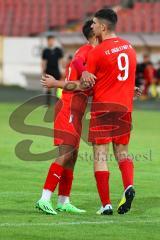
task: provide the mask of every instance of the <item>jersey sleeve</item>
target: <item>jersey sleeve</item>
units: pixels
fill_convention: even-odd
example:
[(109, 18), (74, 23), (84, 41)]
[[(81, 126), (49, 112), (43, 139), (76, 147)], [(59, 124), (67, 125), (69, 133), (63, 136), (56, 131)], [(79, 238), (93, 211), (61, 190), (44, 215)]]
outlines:
[(89, 44), (88, 46), (84, 46), (82, 47), (76, 52), (75, 57), (75, 58), (79, 58), (80, 59), (85, 63), (86, 63), (88, 56), (88, 55), (92, 48)]
[(76, 69), (79, 75), (81, 75), (83, 71), (85, 71), (86, 68), (85, 67), (84, 62), (82, 58), (78, 56), (76, 56), (72, 62), (72, 63)]
[(87, 59), (86, 66), (86, 71), (90, 72), (91, 73), (96, 74), (97, 65), (98, 61), (97, 62), (98, 59), (95, 51), (93, 50), (91, 51), (90, 52)]

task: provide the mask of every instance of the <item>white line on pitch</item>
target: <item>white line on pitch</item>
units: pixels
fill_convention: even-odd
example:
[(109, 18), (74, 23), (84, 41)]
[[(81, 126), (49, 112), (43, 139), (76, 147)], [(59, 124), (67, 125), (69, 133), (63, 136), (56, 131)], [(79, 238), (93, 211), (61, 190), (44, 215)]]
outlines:
[(25, 227), (42, 226), (56, 226), (73, 225), (94, 225), (117, 224), (119, 225), (127, 223), (127, 224), (131, 224), (140, 223), (149, 224), (153, 223), (156, 224), (160, 223), (160, 220), (158, 219), (156, 220), (128, 220), (120, 222), (118, 221), (111, 220), (100, 222), (102, 221), (98, 222), (94, 221), (95, 222), (88, 221), (70, 222), (66, 222), (48, 223), (16, 223), (1, 223), (0, 225), (1, 229), (3, 227)]

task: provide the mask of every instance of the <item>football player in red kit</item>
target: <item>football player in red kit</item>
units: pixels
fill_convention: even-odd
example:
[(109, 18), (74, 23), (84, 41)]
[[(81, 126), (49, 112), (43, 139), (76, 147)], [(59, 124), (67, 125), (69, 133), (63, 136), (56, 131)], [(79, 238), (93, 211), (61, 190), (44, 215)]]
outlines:
[[(57, 210), (77, 213), (86, 212), (78, 208), (71, 204), (69, 199), (72, 185), (73, 177), (73, 173), (74, 167), (77, 157), (81, 133), (82, 124), (82, 120), (88, 101), (89, 91), (70, 92), (63, 90), (62, 94), (62, 98), (58, 101), (55, 107), (54, 134), (54, 144), (59, 147), (59, 157), (51, 165), (48, 172), (48, 175), (45, 182), (40, 200), (37, 202), (36, 207), (49, 214), (57, 214), (52, 206), (51, 199), (52, 194), (55, 190), (58, 183), (59, 183), (58, 195), (58, 199)], [(95, 37), (91, 28), (92, 20), (89, 20), (84, 24), (83, 29), (83, 33), (89, 42), (78, 49), (68, 69), (66, 76), (66, 82), (70, 82), (81, 78), (81, 72), (85, 70), (85, 65), (87, 58), (89, 52), (97, 42)], [(43, 79), (47, 78), (47, 87), (53, 87), (53, 81), (52, 76), (46, 75)], [(57, 81), (57, 87), (64, 87), (65, 83), (64, 81)], [(46, 86), (42, 80), (44, 86)]]
[[(103, 83), (97, 91), (96, 87), (98, 86), (98, 77), (97, 76), (96, 84), (94, 88), (94, 97), (93, 102), (99, 104), (93, 104), (92, 111), (92, 118), (90, 132), (90, 141), (94, 141), (103, 148), (104, 143), (110, 142), (114, 142), (114, 147), (116, 156), (119, 161), (120, 157), (123, 151), (121, 151), (122, 144), (124, 148), (127, 142), (128, 143), (130, 135), (131, 111), (130, 107), (128, 109), (124, 106), (129, 103), (125, 98), (129, 95), (124, 92), (124, 98), (122, 98), (122, 102), (120, 105), (118, 98), (114, 98), (108, 91), (109, 96), (106, 95), (106, 86), (103, 90)], [(65, 100), (66, 99), (66, 105), (64, 104), (59, 106), (60, 111), (58, 110), (56, 114), (57, 117), (54, 125), (58, 127), (55, 128), (55, 144), (60, 145), (61, 143), (61, 151), (62, 149), (63, 143), (69, 147), (67, 151), (71, 151), (73, 145), (76, 149), (79, 145), (79, 139), (81, 131), (81, 116), (83, 115), (86, 104), (86, 97), (84, 101), (80, 100), (85, 96), (81, 92), (77, 100), (71, 102), (74, 104), (72, 105), (70, 100), (68, 100), (69, 104), (67, 102), (69, 96), (64, 90), (62, 99)], [(103, 214), (113, 214), (111, 203), (109, 197), (109, 186), (108, 184), (109, 172), (104, 170), (105, 164), (98, 164), (95, 158), (95, 174), (97, 181), (98, 192), (99, 191), (103, 206), (98, 213)], [(107, 122), (107, 125), (113, 125), (117, 124), (122, 125), (123, 121), (116, 122), (121, 113), (122, 119), (128, 124), (123, 124), (124, 128), (120, 129), (117, 134), (113, 131), (115, 126), (110, 133), (111, 136), (103, 136), (102, 131), (104, 132), (104, 128), (100, 131), (102, 126), (99, 127), (95, 126), (95, 116), (97, 116), (97, 111), (103, 113), (106, 111), (108, 112), (108, 107), (111, 112), (111, 116), (107, 115), (106, 120), (102, 125)], [(72, 78), (68, 78), (68, 84), (70, 81), (70, 87), (73, 91), (77, 83), (69, 80), (74, 80), (79, 79), (80, 76), (84, 68), (83, 64), (81, 64), (83, 57), (80, 57), (78, 61), (73, 61), (71, 65), (73, 69), (72, 71), (68, 70), (68, 74), (66, 74)], [(120, 72), (118, 72), (118, 81), (125, 81), (127, 76), (127, 71), (128, 67), (126, 66), (127, 62), (126, 58), (122, 55), (120, 55), (118, 65)], [(66, 83), (58, 81), (58, 82), (50, 76), (45, 76), (47, 77), (43, 77), (42, 84), (47, 87), (60, 87), (65, 88)], [(123, 44), (118, 48), (113, 46), (112, 54), (123, 50), (130, 49), (134, 52), (130, 44), (123, 40)], [(62, 188), (63, 194), (58, 196), (67, 203), (63, 204), (64, 208), (62, 209), (66, 209), (65, 206), (69, 205), (67, 202), (69, 198), (67, 198), (67, 194), (64, 190), (68, 188), (64, 186), (66, 181), (64, 177), (64, 183)], [(133, 170), (130, 166), (129, 158), (124, 161), (124, 157), (122, 163), (118, 162), (122, 169), (123, 161), (126, 169), (126, 163), (131, 170)], [(93, 56), (91, 52), (92, 57), (87, 61), (91, 62), (91, 69), (89, 69), (88, 63), (87, 67), (90, 72), (94, 71), (92, 68), (94, 65), (94, 57), (92, 63), (92, 59)], [(73, 132), (75, 137), (68, 138), (70, 135), (63, 134), (63, 130), (67, 129), (68, 133)], [(128, 210), (128, 205), (132, 202), (127, 199), (125, 199), (126, 195), (125, 194), (123, 200), (127, 206), (127, 212)], [(139, 96), (141, 93), (138, 88), (135, 88), (135, 95)], [(100, 156), (101, 151), (98, 150), (98, 146), (95, 145), (95, 151), (97, 147), (96, 155)], [(113, 36), (115, 43), (119, 43), (120, 39)], [(92, 80), (95, 80), (95, 76), (93, 74), (89, 74), (89, 77), (92, 77)], [(132, 91), (130, 93), (130, 97), (132, 97), (132, 101), (130, 99), (131, 107), (133, 98)], [(106, 50), (105, 55), (110, 55), (110, 51)], [(86, 77), (85, 71), (83, 75), (84, 80), (88, 80)], [(129, 187), (129, 195), (132, 188), (130, 190), (130, 185), (126, 184), (127, 186), (125, 189)], [(100, 65), (97, 64), (96, 70), (100, 69)], [(101, 109), (100, 111), (96, 108), (101, 105)], [(119, 154), (116, 152), (119, 147), (120, 151)], [(99, 60), (104, 57), (104, 55), (100, 56)], [(129, 112), (123, 117), (124, 113)], [(56, 132), (57, 128), (61, 131)], [(123, 72), (124, 76), (119, 74)], [(71, 114), (72, 111), (75, 112), (75, 114)], [(77, 71), (73, 68), (80, 69)], [(109, 73), (109, 69), (107, 69), (108, 75)], [(65, 149), (63, 153), (67, 153)], [(104, 188), (103, 182), (106, 184)], [(106, 67), (106, 64), (103, 69), (103, 71)], [(66, 164), (69, 159), (69, 157), (66, 161)], [(102, 40), (100, 37), (99, 39), (101, 42)], [(109, 46), (110, 48), (110, 42), (108, 42)], [(97, 54), (99, 54), (99, 47)], [(79, 70), (80, 71), (80, 75), (78, 75)], [(134, 81), (133, 83), (133, 90), (134, 88)], [(82, 101), (83, 104), (79, 105)], [(80, 109), (79, 113), (76, 112)], [(106, 62), (104, 59), (104, 65)], [(134, 68), (133, 70), (133, 76), (134, 74)], [(76, 117), (76, 114), (80, 117)], [(102, 170), (98, 169), (102, 167)], [(72, 172), (71, 174), (71, 180), (72, 178)], [(123, 62), (125, 64), (122, 66)], [(119, 98), (121, 101), (121, 96)], [(107, 100), (107, 105), (105, 104)], [(62, 124), (60, 121), (62, 119)], [(125, 132), (127, 128), (127, 133)], [(124, 175), (122, 172), (122, 177)], [(118, 213), (123, 213), (123, 211), (121, 212)], [(103, 73), (101, 76), (103, 77)], [(68, 108), (70, 105), (70, 109)], [(115, 112), (113, 115), (113, 111)], [(80, 119), (80, 121), (76, 120)], [(61, 178), (62, 180), (63, 174)], [(113, 75), (113, 68), (112, 73)], [(63, 120), (64, 116), (64, 122)], [(76, 129), (75, 125), (76, 123)], [(96, 127), (96, 129), (93, 128)], [(76, 152), (77, 155), (77, 149)]]
[[(119, 168), (121, 172), (124, 188), (124, 193), (121, 201), (118, 207), (118, 214), (124, 214), (130, 210), (132, 201), (135, 195), (135, 191), (133, 187), (133, 180), (134, 168), (132, 159), (128, 156), (128, 145), (130, 137), (131, 123), (131, 115), (132, 111), (135, 81), (136, 59), (136, 53), (129, 42), (116, 36), (115, 33), (115, 29), (117, 21), (117, 15), (112, 9), (102, 9), (94, 14), (92, 27), (94, 33), (99, 40), (100, 44), (89, 53), (86, 66), (86, 70), (82, 74), (82, 80), (86, 85), (90, 82), (94, 84), (93, 91), (93, 100), (91, 112), (91, 116), (89, 136), (89, 141), (93, 143), (94, 159), (94, 168), (97, 187), (102, 204), (101, 209), (96, 213), (109, 215), (113, 214), (113, 212), (110, 198), (109, 183), (109, 177), (110, 173), (108, 168), (107, 159), (109, 148), (109, 143), (112, 143), (115, 156), (118, 162)], [(94, 73), (96, 80), (92, 78)], [(88, 73), (92, 73), (91, 77)]]

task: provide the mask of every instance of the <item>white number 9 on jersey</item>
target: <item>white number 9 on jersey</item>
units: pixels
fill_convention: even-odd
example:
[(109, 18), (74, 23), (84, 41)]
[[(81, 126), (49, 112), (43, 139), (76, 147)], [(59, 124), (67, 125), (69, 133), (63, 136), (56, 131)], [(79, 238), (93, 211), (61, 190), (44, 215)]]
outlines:
[[(118, 67), (120, 71), (124, 71), (123, 72), (119, 74), (117, 78), (119, 81), (123, 81), (127, 80), (128, 76), (129, 68), (129, 62), (128, 55), (124, 53), (123, 53), (119, 54), (119, 55), (117, 59), (118, 61)], [(122, 66), (122, 59), (124, 59), (124, 66)]]

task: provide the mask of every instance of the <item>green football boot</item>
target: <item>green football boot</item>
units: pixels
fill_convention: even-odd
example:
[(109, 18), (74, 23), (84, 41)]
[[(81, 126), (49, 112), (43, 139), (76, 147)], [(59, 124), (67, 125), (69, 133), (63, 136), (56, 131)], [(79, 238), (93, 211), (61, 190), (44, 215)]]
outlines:
[(77, 213), (84, 213), (87, 211), (78, 208), (71, 204), (72, 203), (60, 204), (61, 203), (57, 204), (57, 206), (56, 210), (60, 211), (61, 212)]
[(56, 215), (57, 215), (57, 212), (53, 209), (52, 204), (50, 201), (40, 199), (36, 204), (36, 208), (37, 208), (47, 214)]

